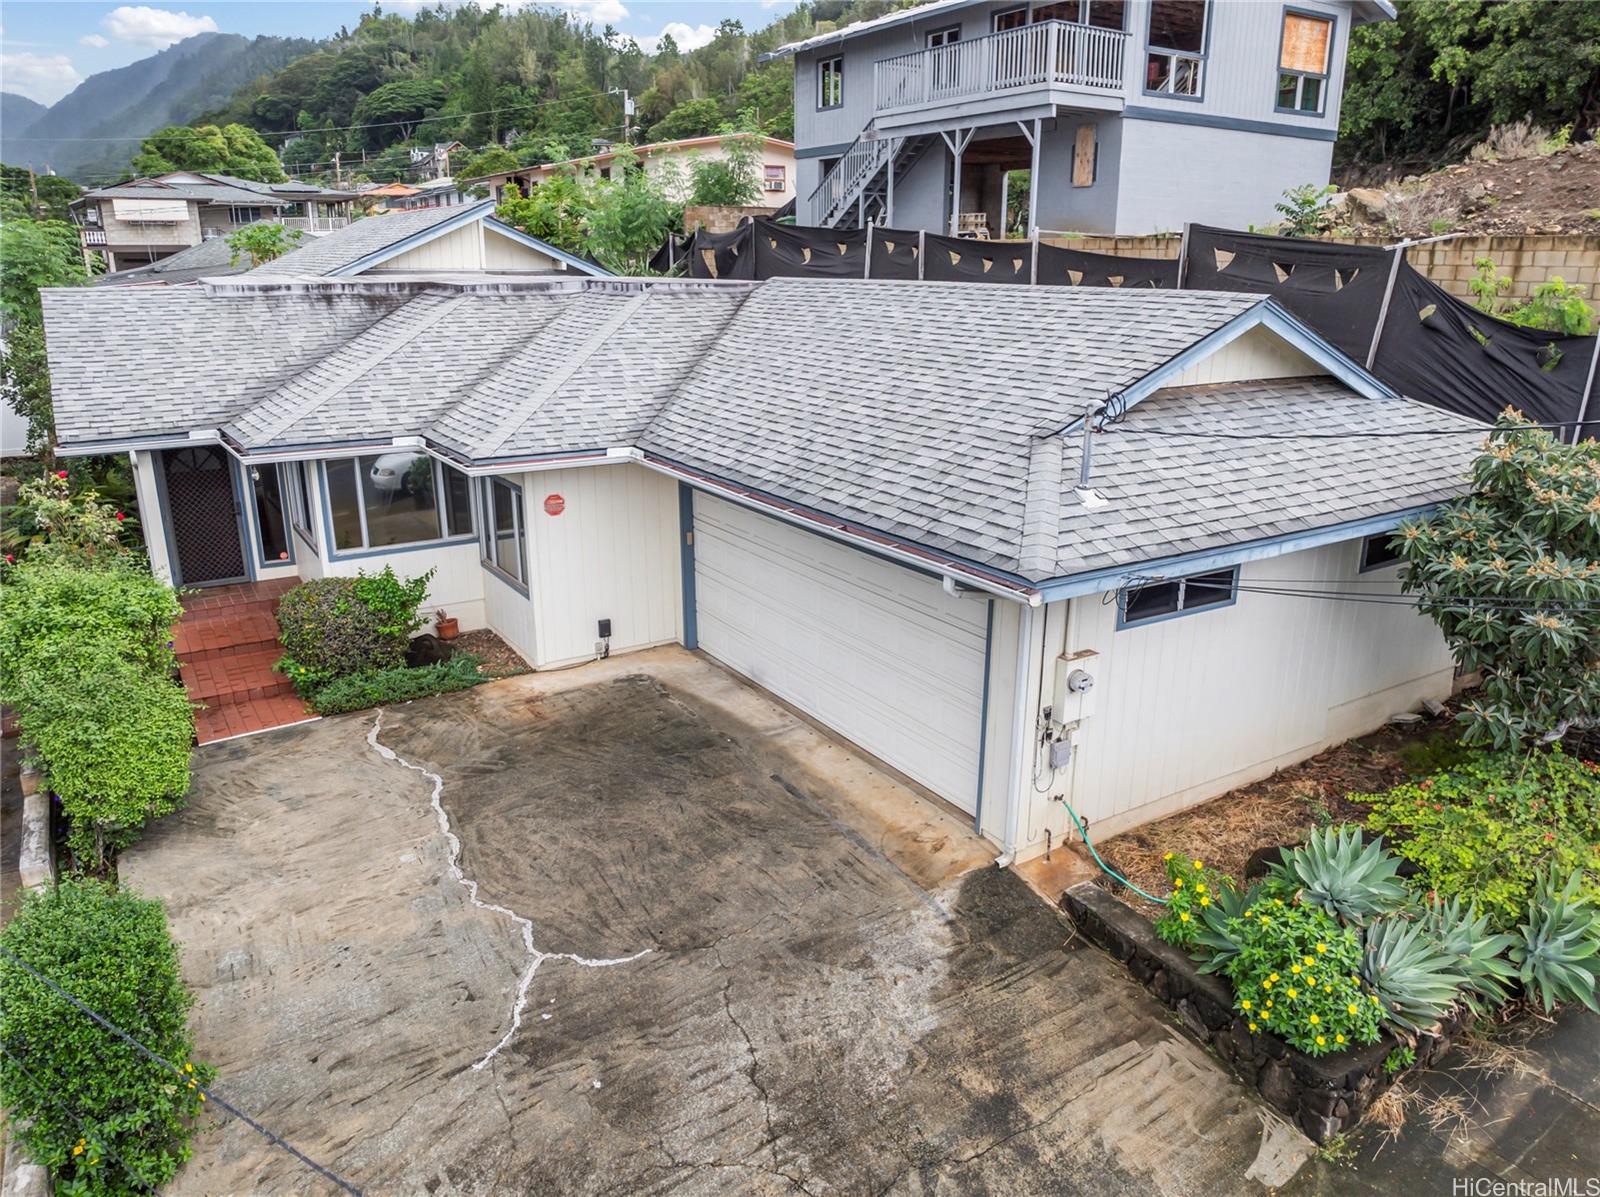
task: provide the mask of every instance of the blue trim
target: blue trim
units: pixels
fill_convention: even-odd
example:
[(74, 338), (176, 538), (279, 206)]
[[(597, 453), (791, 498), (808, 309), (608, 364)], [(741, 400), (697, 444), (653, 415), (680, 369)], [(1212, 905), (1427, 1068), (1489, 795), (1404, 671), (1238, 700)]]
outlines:
[[(325, 559), (329, 562), (370, 558), (377, 556), (395, 555), (431, 549), (444, 548), (477, 540), (478, 533), (436, 538), (429, 540), (376, 548), (365, 546), (359, 549), (339, 549), (331, 522), (331, 513), (325, 461), (305, 462), (317, 466), (322, 523), (328, 549)], [(332, 460), (350, 461), (356, 486), (356, 501), (358, 505), (364, 505), (364, 492), (360, 467), (360, 457), (343, 457)], [(436, 496), (436, 515), (443, 519), (443, 495)], [(365, 532), (363, 519), (363, 540)]]
[(616, 277), (612, 272), (599, 265), (572, 254), (497, 219), (491, 215), (484, 218), (484, 225), (499, 234), (564, 263), (574, 270), (593, 277)]
[(995, 600), (992, 596), (987, 603), (984, 661), (984, 671), (980, 718), (980, 735), (978, 759), (976, 799), (974, 813), (974, 830), (982, 835), (982, 819), (987, 747), (987, 732), (990, 702), (991, 671), (993, 646)]
[(1234, 545), (1222, 549), (1178, 555), (1131, 564), (1119, 565), (1040, 583), (1037, 588), (1043, 601), (1050, 602), (1110, 590), (1129, 576), (1146, 576), (1181, 570), (1184, 574), (1203, 573), (1233, 565), (1362, 537), (1391, 530), (1407, 519), (1430, 512), (1440, 504), (1430, 503), (1399, 511), (1342, 523), (1300, 533), (1289, 533)]
[(280, 505), (283, 513), (286, 545), (288, 557), (284, 559), (267, 560), (262, 543), (263, 539), (260, 508), (256, 499), (254, 483), (245, 487), (249, 500), (250, 523), (253, 527), (252, 547), (261, 569), (278, 568), (296, 564), (296, 549), (294, 541), (292, 512), (283, 467), (284, 463), (264, 462), (249, 466), (252, 470), (264, 465), (272, 466), (277, 471)]
[[(1140, 105), (1126, 105), (1121, 115), (1130, 120), (1142, 120), (1212, 128), (1331, 142), (1337, 139), (1337, 130), (1326, 128), (1312, 128), (1266, 121), (1227, 117), (1186, 110), (1158, 108)], [(1315, 115), (1306, 113), (1301, 115), (1311, 117)]]
[(1390, 535), (1386, 533), (1378, 533), (1364, 538), (1361, 545), (1360, 560), (1357, 573), (1366, 573), (1394, 567), (1403, 564), (1403, 559), (1397, 556), (1375, 563), (1369, 561), (1370, 551), (1378, 541), (1383, 540), (1386, 548)]
[(1151, 90), (1141, 82), (1142, 94), (1149, 97), (1203, 104), (1209, 80), (1209, 54), (1212, 32), (1214, 9), (1213, 0), (1204, 0), (1203, 31), (1203, 48), (1198, 54), (1154, 45), (1151, 40), (1152, 34), (1153, 11), (1150, 5), (1146, 5), (1144, 79), (1148, 80), (1148, 63), (1152, 54), (1174, 57), (1198, 58), (1201, 64), (1201, 86), (1198, 94), (1191, 95)]
[[(1184, 607), (1172, 612), (1129, 620), (1126, 614), (1125, 596), (1119, 596), (1116, 606), (1117, 610), (1116, 630), (1120, 631), (1140, 628), (1203, 612), (1224, 609), (1238, 603), (1241, 565), (1234, 565), (1231, 571), (1231, 589), (1228, 598), (1222, 601), (1205, 603), (1195, 607)], [(1200, 569), (1174, 578), (1165, 578), (1149, 585), (1166, 585), (1178, 582), (1183, 588), (1180, 592), (1180, 598), (1186, 598), (1186, 584), (1193, 579), (1219, 570)]]
[(235, 522), (240, 538), (240, 555), (246, 572), (245, 581), (256, 581), (255, 553), (250, 543), (250, 520), (246, 503), (253, 503), (253, 496), (246, 498), (250, 490), (245, 484), (241, 462), (218, 447), (228, 464), (234, 492)]
[(462, 206), (458, 212), (447, 218), (327, 272), (327, 277), (344, 277), (354, 275), (464, 226), (492, 213), (495, 204), (491, 199)]
[(678, 484), (683, 633), (683, 642), (686, 649), (693, 650), (698, 647), (697, 622), (697, 598), (693, 536), (694, 532), (694, 489), (681, 479)]
[(519, 565), (530, 575), (528, 549), (529, 532), (524, 487), (500, 474), (479, 477), (479, 514), (481, 518), (475, 537), (480, 551), (480, 566), (525, 597), (530, 597), (531, 577), (526, 581), (520, 581), (505, 571), (488, 555), (490, 542), (496, 537), (493, 486), (499, 482), (514, 493), (514, 530)]
[[(1280, 14), (1280, 37), (1278, 47), (1278, 67), (1274, 75), (1274, 112), (1310, 118), (1325, 118), (1328, 110), (1328, 94), (1338, 33), (1336, 15), (1285, 5)], [(1291, 14), (1325, 22), (1330, 26), (1325, 67), (1322, 73), (1285, 70), (1282, 66), (1284, 35), (1286, 30), (1287, 16)], [(1302, 79), (1309, 78), (1319, 79), (1322, 85), (1319, 92), (1319, 107), (1315, 110), (1282, 107), (1277, 101), (1278, 85), (1285, 73)]]
[(440, 539), (358, 550), (344, 550), (330, 551), (329, 561), (360, 559), (380, 556), (395, 555), (432, 549), (447, 548), (476, 541), (476, 534), (469, 534)]

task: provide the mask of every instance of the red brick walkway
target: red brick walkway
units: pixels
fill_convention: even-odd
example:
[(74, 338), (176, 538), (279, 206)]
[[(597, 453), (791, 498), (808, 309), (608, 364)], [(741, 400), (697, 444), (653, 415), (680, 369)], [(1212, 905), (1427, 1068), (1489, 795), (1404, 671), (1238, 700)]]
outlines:
[(192, 699), (206, 708), (196, 712), (197, 740), (203, 743), (301, 722), (313, 718), (285, 679), (270, 668), (281, 654), (274, 614), (279, 596), (299, 583), (297, 578), (213, 588), (192, 593), (183, 598), (184, 613), (174, 630), (174, 646), (178, 656), (182, 680)]

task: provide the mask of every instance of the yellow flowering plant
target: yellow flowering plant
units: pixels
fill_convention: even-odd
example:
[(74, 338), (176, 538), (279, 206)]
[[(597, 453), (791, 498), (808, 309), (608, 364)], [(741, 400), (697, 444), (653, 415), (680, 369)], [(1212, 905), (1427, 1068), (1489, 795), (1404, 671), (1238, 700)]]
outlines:
[(1380, 1011), (1358, 978), (1362, 952), (1359, 934), (1318, 908), (1266, 897), (1244, 907), (1227, 925), (1227, 933), (1239, 950), (1221, 966), (1235, 990), (1235, 1009), (1260, 1031), (1270, 1031), (1309, 1055), (1322, 1055), (1378, 1039)]
[(1194, 947), (1211, 911), (1234, 894), (1232, 878), (1206, 866), (1202, 860), (1170, 852), (1164, 855), (1167, 876), (1171, 885), (1165, 912), (1154, 924), (1157, 934), (1168, 943), (1186, 949)]

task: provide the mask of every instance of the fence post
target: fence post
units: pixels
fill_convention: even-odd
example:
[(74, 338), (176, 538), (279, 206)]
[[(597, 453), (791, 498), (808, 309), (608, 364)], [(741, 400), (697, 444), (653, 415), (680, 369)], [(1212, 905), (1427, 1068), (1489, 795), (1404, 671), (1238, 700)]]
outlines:
[(1190, 234), (1190, 222), (1184, 222), (1180, 246), (1176, 288), (1182, 290), (1186, 284)]
[(1596, 329), (1595, 348), (1592, 354), (1586, 381), (1582, 395), (1576, 424), (1573, 429), (1572, 443), (1577, 444), (1581, 438), (1584, 426), (1587, 419), (1596, 379), (1597, 367), (1600, 363), (1600, 329)]
[(866, 239), (864, 261), (864, 279), (870, 279), (871, 275), (872, 253), (875, 225), (869, 222), (866, 227)]
[(1030, 230), (1030, 235), (1032, 243), (1031, 248), (1030, 285), (1037, 285), (1037, 272), (1039, 256), (1039, 230), (1035, 227)]
[(1370, 347), (1364, 366), (1370, 371), (1373, 366), (1379, 346), (1400, 264), (1404, 259), (1406, 247), (1402, 244), (1396, 246), (1393, 251), (1393, 258)]
[(925, 230), (919, 229), (918, 234), (917, 267), (917, 277), (919, 281), (925, 279), (925, 259), (926, 255), (925, 240)]

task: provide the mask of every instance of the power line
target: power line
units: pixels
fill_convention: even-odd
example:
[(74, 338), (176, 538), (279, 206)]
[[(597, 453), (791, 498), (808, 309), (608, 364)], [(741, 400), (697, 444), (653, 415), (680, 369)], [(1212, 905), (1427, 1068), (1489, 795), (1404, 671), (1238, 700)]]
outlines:
[(127, 1043), (142, 1055), (172, 1072), (175, 1077), (197, 1090), (200, 1094), (245, 1123), (260, 1134), (354, 1197), (362, 1197), (362, 1191), (301, 1151), (214, 1092), (192, 1080), (192, 1076), (141, 1043), (101, 1014), (86, 1005), (50, 978), (41, 973), (6, 947), (0, 945), (0, 952), (88, 1017)]

